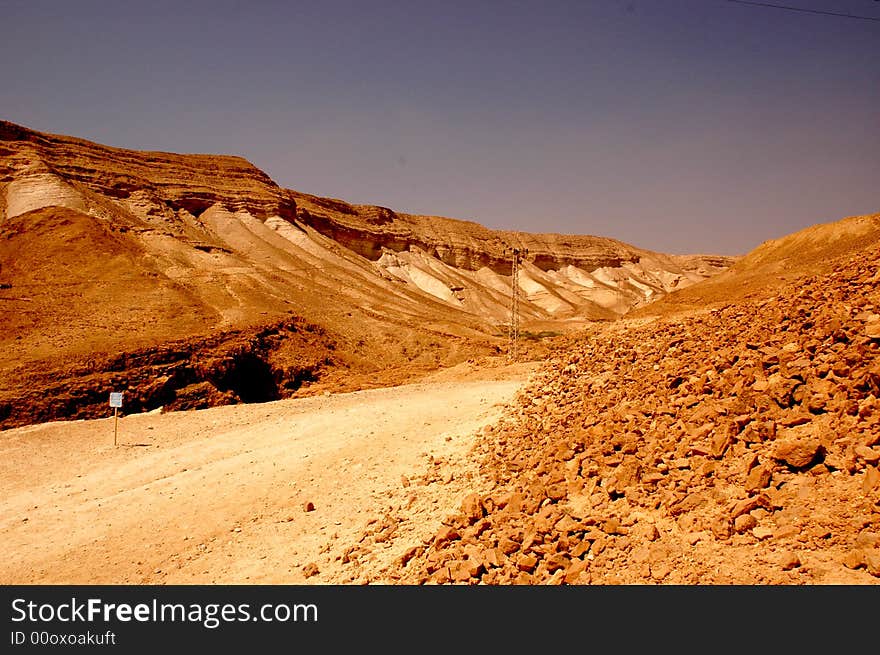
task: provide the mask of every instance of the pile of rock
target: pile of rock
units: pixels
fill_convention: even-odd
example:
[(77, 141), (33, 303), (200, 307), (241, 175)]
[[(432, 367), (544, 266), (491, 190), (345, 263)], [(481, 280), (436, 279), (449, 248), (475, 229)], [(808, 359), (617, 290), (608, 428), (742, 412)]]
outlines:
[(874, 248), (839, 264), (830, 275), (802, 279), (771, 300), (731, 305), (701, 314), (634, 327), (615, 325), (596, 329), (566, 343), (521, 396), (515, 413), (486, 431), (481, 443), (482, 472), (494, 485), (490, 493), (469, 495), (431, 541), (409, 551), (392, 577), (406, 583), (670, 583), (693, 584), (762, 583), (880, 583), (880, 353), (880, 248)]

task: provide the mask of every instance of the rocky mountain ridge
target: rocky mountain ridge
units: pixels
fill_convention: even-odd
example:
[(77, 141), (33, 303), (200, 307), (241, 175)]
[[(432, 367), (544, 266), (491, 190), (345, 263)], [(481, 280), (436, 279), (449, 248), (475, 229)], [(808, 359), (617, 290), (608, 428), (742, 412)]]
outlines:
[(48, 206), (62, 206), (101, 215), (109, 206), (94, 194), (109, 199), (117, 206), (112, 209), (127, 211), (129, 220), (134, 217), (149, 221), (168, 221), (172, 227), (183, 212), (195, 218), (215, 203), (222, 203), (229, 212), (246, 211), (261, 219), (274, 215), (291, 218), (295, 216), (295, 204), (266, 174), (241, 157), (221, 155), (184, 155), (162, 152), (144, 152), (110, 147), (71, 137), (42, 133), (5, 121), (0, 121), (0, 180), (5, 192), (0, 197), (4, 217), (9, 218)]
[(300, 218), (312, 227), (370, 260), (379, 260), (384, 250), (401, 251), (416, 247), (452, 267), (473, 271), (485, 268), (506, 276), (510, 269), (510, 250), (515, 248), (528, 253), (523, 258), (542, 271), (557, 270), (571, 265), (590, 271), (605, 267), (618, 268), (625, 264), (636, 264), (644, 257), (654, 257), (664, 261), (671, 270), (676, 268), (706, 277), (712, 272), (699, 273), (700, 267), (726, 268), (737, 258), (707, 255), (671, 256), (640, 249), (610, 238), (590, 236), (491, 230), (477, 223), (438, 216), (422, 216), (396, 212), (388, 208), (366, 205), (354, 205), (338, 200), (318, 197), (291, 191), (298, 204)]
[[(199, 360), (179, 364), (196, 370), (211, 369), (217, 352), (232, 352), (243, 334), (256, 334), (295, 318), (322, 336), (279, 359), (270, 348), (255, 347), (282, 396), (307, 392), (314, 380), (294, 376), (295, 385), (287, 385), (287, 371), (297, 369), (297, 361), (320, 362), (322, 380), (343, 369), (352, 380), (366, 373), (389, 380), (385, 370), (435, 366), (500, 351), (505, 347), (511, 296), (509, 247), (527, 249), (519, 280), (522, 329), (527, 333), (561, 333), (593, 320), (609, 320), (719, 272), (731, 258), (667, 256), (599, 237), (492, 231), (475, 223), (439, 217), (406, 215), (383, 207), (356, 205), (284, 189), (242, 157), (132, 151), (0, 122), (0, 322), (0, 405), (15, 408), (0, 425), (99, 413), (100, 397), (109, 385), (125, 386), (143, 410), (178, 402), (198, 405), (193, 383), (211, 403), (244, 400), (210, 375), (155, 373), (170, 380), (160, 395), (136, 369), (127, 377), (103, 365), (126, 353), (134, 362), (171, 344), (186, 343)], [(65, 402), (55, 402), (58, 383), (77, 389)], [(20, 382), (26, 378), (34, 384), (25, 394)], [(228, 335), (229, 344), (216, 343), (216, 335)], [(81, 375), (87, 364), (94, 375)]]
[[(602, 237), (493, 231), (471, 222), (433, 216), (413, 216), (381, 207), (357, 205), (282, 189), (264, 173), (241, 157), (143, 152), (113, 148), (70, 137), (40, 133), (11, 123), (0, 121), (0, 213), (7, 219), (50, 206), (61, 206), (106, 220), (114, 225), (169, 234), (202, 249), (231, 248), (221, 231), (229, 224), (256, 220), (289, 238), (314, 231), (377, 265), (377, 275), (387, 274), (458, 309), (478, 315), (486, 311), (487, 298), (509, 282), (511, 248), (527, 249), (526, 313), (537, 319), (561, 316), (612, 317), (722, 271), (734, 258), (714, 256), (666, 256)], [(488, 301), (496, 318), (503, 313), (503, 303), (494, 298)], [(479, 299), (463, 299), (454, 292), (472, 288)], [(416, 260), (400, 262), (393, 255), (416, 252)], [(471, 279), (463, 284), (455, 278), (462, 272)]]

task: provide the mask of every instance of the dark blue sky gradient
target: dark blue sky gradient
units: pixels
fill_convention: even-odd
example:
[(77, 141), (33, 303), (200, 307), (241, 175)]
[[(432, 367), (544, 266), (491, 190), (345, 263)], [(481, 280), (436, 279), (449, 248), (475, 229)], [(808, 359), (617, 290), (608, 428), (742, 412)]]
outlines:
[[(604, 235), (665, 252), (743, 253), (767, 240), (819, 222), (880, 210), (880, 23), (739, 5), (723, 0), (587, 0), (580, 2), (230, 2), (59, 2), (4, 0), (0, 46), (0, 117), (35, 128), (135, 149), (241, 154), (288, 188), (408, 211), (471, 219), (493, 228)], [(782, 4), (880, 17), (880, 3), (872, 0), (788, 0)]]

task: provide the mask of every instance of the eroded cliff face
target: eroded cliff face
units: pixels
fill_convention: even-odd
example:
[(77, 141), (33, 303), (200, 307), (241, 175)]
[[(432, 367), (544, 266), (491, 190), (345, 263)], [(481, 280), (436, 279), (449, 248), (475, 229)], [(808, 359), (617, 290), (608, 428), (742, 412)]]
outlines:
[(285, 218), (295, 218), (296, 208), (290, 196), (261, 171), (241, 157), (215, 155), (184, 155), (160, 152), (143, 152), (110, 147), (71, 137), (41, 133), (0, 120), (0, 184), (5, 185), (3, 215), (8, 218), (48, 206), (59, 206), (101, 214), (121, 208), (142, 219), (163, 220), (173, 227), (189, 218), (196, 217), (218, 202), (231, 211), (246, 211), (261, 219), (276, 215)]
[(503, 276), (510, 271), (510, 249), (529, 250), (527, 259), (544, 272), (570, 265), (593, 269), (605, 266), (618, 267), (624, 262), (637, 262), (641, 253), (623, 243), (600, 237), (551, 234), (534, 234), (519, 232), (490, 230), (476, 223), (435, 216), (420, 216), (398, 213), (383, 207), (348, 204), (342, 201), (317, 197), (291, 191), (299, 206), (299, 218), (317, 230), (370, 260), (378, 260), (385, 250), (400, 252), (416, 247), (447, 265), (457, 268), (474, 271), (485, 267)]
[[(298, 205), (298, 216), (304, 222), (368, 259), (378, 260), (386, 249), (399, 252), (416, 247), (450, 266), (473, 271), (486, 268), (503, 275), (510, 272), (510, 249), (527, 250), (526, 260), (543, 271), (558, 270), (570, 265), (592, 271), (601, 267), (619, 268), (626, 263), (635, 264), (643, 258), (659, 255), (613, 239), (595, 236), (516, 232), (491, 230), (473, 222), (434, 216), (409, 215), (383, 207), (350, 204), (340, 200), (318, 197), (291, 191)], [(705, 276), (730, 265), (735, 258), (711, 255), (707, 256), (668, 256), (665, 263), (671, 268), (679, 268)]]
[[(441, 217), (404, 214), (384, 207), (350, 204), (341, 200), (318, 197), (290, 190), (298, 206), (297, 214), (300, 221), (402, 279), (413, 281), (427, 292), (452, 303), (465, 301), (456, 292), (470, 288), (456, 283), (438, 284), (436, 264), (425, 267), (426, 260), (432, 260), (502, 292), (511, 271), (511, 253), (514, 248), (525, 253), (522, 289), (527, 301), (552, 316), (565, 317), (580, 315), (592, 318), (618, 316), (678, 289), (686, 287), (721, 272), (737, 258), (712, 255), (670, 256), (638, 248), (613, 239), (595, 236), (544, 234), (490, 230), (476, 223)], [(422, 284), (412, 275), (416, 268)]]

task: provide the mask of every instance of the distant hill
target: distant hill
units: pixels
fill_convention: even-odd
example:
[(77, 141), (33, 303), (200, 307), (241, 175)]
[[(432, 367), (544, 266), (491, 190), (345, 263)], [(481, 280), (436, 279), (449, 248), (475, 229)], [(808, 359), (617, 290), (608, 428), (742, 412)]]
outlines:
[(847, 217), (837, 221), (815, 225), (778, 239), (766, 241), (718, 275), (687, 288), (668, 295), (651, 305), (639, 309), (630, 315), (635, 317), (650, 316), (726, 303), (745, 298), (767, 298), (775, 295), (781, 286), (806, 275), (823, 274), (830, 270), (840, 259), (860, 253), (880, 242), (880, 214)]

